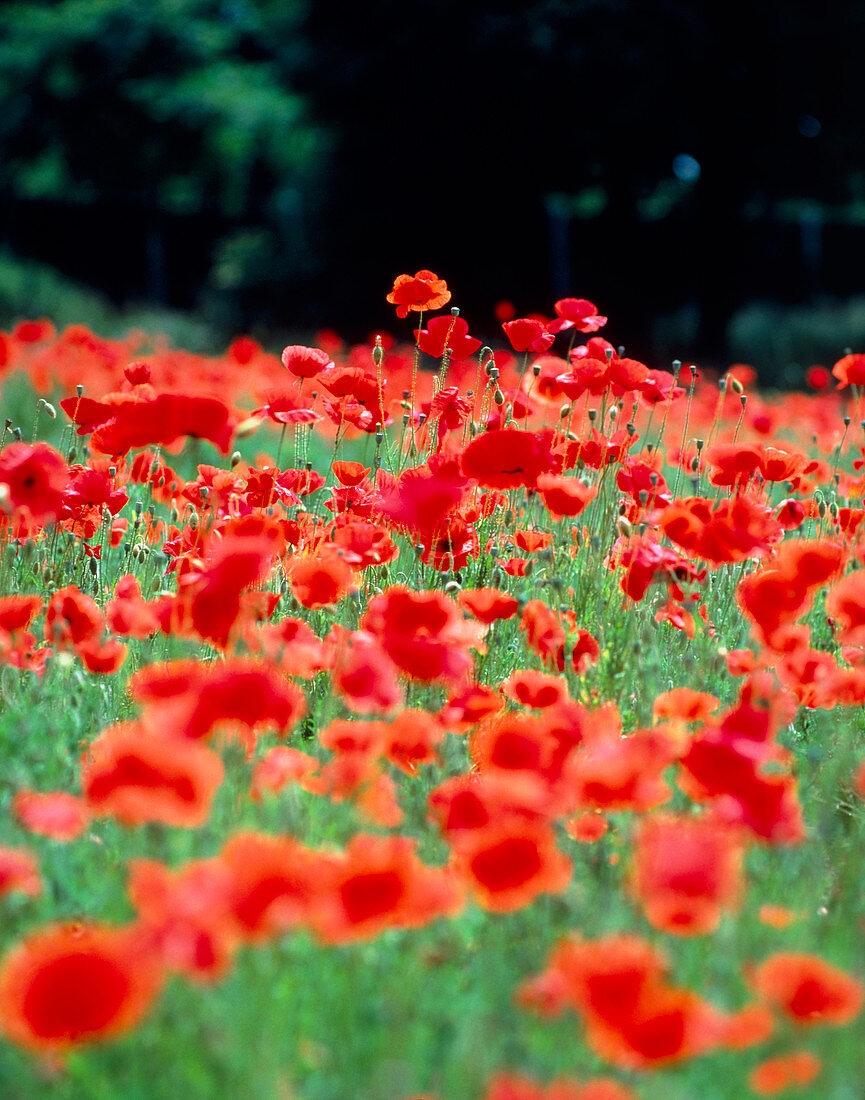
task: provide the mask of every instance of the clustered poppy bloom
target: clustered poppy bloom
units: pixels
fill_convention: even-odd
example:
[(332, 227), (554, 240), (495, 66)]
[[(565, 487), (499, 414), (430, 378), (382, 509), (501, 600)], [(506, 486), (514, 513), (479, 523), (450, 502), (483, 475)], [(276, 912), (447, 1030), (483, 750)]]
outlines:
[[(387, 337), (349, 349), (332, 333), (273, 357), (247, 336), (209, 359), (159, 347), (143, 361), (134, 342), (103, 341), (79, 326), (59, 335), (42, 322), (0, 335), (0, 370), (24, 368), (38, 390), (87, 391), (60, 404), (92, 446), (67, 459), (41, 444), (15, 444), (0, 453), (0, 530), (17, 577), (58, 543), (80, 559), (79, 584), (43, 568), (46, 594), (0, 598), (0, 662), (39, 674), (48, 652), (102, 676), (117, 672), (127, 652), (121, 639), (164, 635), (221, 651), (216, 658), (148, 665), (129, 681), (139, 714), (80, 747), (81, 792), (18, 790), (11, 812), (42, 852), (88, 832), (83, 849), (99, 843), (106, 815), (133, 829), (149, 821), (180, 829), (204, 826), (238, 740), (250, 772), (232, 785), (234, 810), (285, 822), (313, 798), (342, 803), (387, 835), (357, 834), (342, 848), (310, 849), (294, 836), (237, 831), (215, 855), (170, 867), (151, 859), (130, 862), (128, 891), (137, 924), (121, 932), (89, 924), (83, 953), (53, 925), (23, 942), (50, 947), (47, 969), (0, 971), (0, 1027), (26, 1015), (20, 1042), (50, 1052), (119, 1033), (137, 1018), (125, 936), (150, 969), (208, 983), (225, 975), (238, 948), (300, 929), (327, 944), (351, 942), (457, 915), (466, 904), (491, 912), (571, 906), (548, 896), (583, 889), (588, 864), (620, 877), (642, 919), (667, 935), (709, 935), (739, 907), (744, 846), (798, 844), (808, 840), (796, 776), (809, 777), (809, 762), (782, 744), (798, 706), (824, 710), (865, 704), (864, 448), (842, 432), (847, 395), (828, 392), (775, 400), (756, 392), (753, 369), (737, 364), (718, 385), (710, 370), (653, 371), (593, 333), (607, 321), (587, 299), (559, 299), (554, 320), (499, 310), (511, 348), (469, 364), (479, 345), (460, 316), (436, 316), (415, 333), (418, 349), (448, 362), (449, 375), (416, 369), (415, 350)], [(744, 971), (758, 1002), (725, 1013), (675, 981), (651, 943), (625, 935), (562, 942), (519, 999), (544, 1013), (573, 1008), (595, 1055), (626, 1071), (660, 1068), (723, 1046), (737, 1051), (767, 1041), (774, 1029), (852, 1023), (862, 1009), (861, 976), (804, 953), (780, 952)], [(621, 660), (619, 621), (634, 616), (660, 643), (673, 628), (717, 651), (719, 673), (742, 681), (734, 704), (680, 685), (651, 700), (625, 681), (628, 712), (652, 710), (652, 727), (631, 729), (603, 693)], [(294, 469), (233, 456), (230, 470), (202, 463), (188, 482), (156, 454), (195, 436), (229, 448), (240, 402), (257, 406), (237, 434), (320, 421), (322, 435), (375, 434), (363, 463), (336, 457), (325, 477), (306, 462), (308, 432), (295, 433)], [(512, 1071), (489, 1079), (485, 1100), (621, 1100), (615, 1082), (536, 1081)], [(0, 849), (0, 891), (23, 910), (42, 887), (35, 855)], [(446, 283), (425, 271), (399, 277), (389, 298), (403, 317), (447, 304)], [(820, 1067), (796, 1053), (762, 1062), (748, 1080), (757, 1092), (808, 1083)], [(428, 783), (428, 820), (440, 829), (447, 862), (428, 866), (402, 828)], [(307, 711), (302, 679), (312, 699), (328, 691), (338, 717), (304, 724), (296, 743), (284, 744)], [(75, 1016), (62, 976), (83, 974), (92, 993)], [(834, 370), (840, 388), (861, 383), (862, 356), (846, 356)], [(570, 328), (588, 337), (563, 358), (547, 353), (555, 335)], [(740, 611), (751, 628), (750, 649), (724, 650)], [(798, 913), (762, 905), (758, 918), (779, 934)], [(436, 591), (389, 584), (390, 580), (446, 573)], [(809, 458), (810, 434), (831, 443), (833, 457)], [(398, 451), (392, 421), (403, 419), (412, 450)], [(282, 616), (286, 596), (306, 608), (301, 619)], [(155, 504), (124, 517), (130, 495)], [(450, 772), (465, 737), (465, 771)], [(574, 558), (572, 589), (557, 575)], [(614, 573), (602, 593), (592, 569)], [(865, 764), (851, 779), (865, 793)], [(104, 581), (126, 570), (110, 594)]]

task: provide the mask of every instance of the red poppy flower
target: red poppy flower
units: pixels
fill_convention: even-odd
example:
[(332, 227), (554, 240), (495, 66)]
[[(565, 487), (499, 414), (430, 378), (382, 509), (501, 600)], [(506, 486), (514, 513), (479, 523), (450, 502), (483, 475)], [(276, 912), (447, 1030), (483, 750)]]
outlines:
[(312, 609), (316, 609), (332, 605), (343, 599), (349, 592), (356, 591), (359, 586), (358, 575), (337, 549), (325, 547), (322, 551), (310, 555), (295, 557), (286, 560), (284, 570), (289, 582), (292, 594), (302, 606)]
[(495, 912), (509, 912), (525, 907), (541, 894), (563, 892), (570, 883), (572, 867), (570, 860), (559, 851), (549, 826), (539, 823), (533, 825), (525, 822), (502, 824), (491, 823), (487, 828), (467, 831), (455, 844), (457, 865), (480, 907)]
[(155, 822), (180, 827), (194, 828), (203, 824), (208, 818), (213, 797), (225, 776), (221, 758), (205, 746), (181, 737), (155, 736), (146, 732), (139, 722), (128, 722), (109, 727), (90, 745), (81, 767), (82, 789), (90, 812), (97, 817), (112, 816), (127, 825)]
[(12, 805), (13, 813), (25, 828), (36, 834), (61, 841), (72, 841), (82, 834), (89, 821), (89, 813), (83, 800), (70, 793), (59, 791), (42, 793), (22, 788), (15, 796)]
[(0, 450), (0, 485), (4, 486), (12, 509), (34, 523), (42, 524), (55, 520), (62, 505), (62, 495), (67, 486), (69, 478), (67, 467), (61, 455), (49, 445), (40, 442), (33, 445), (22, 443), (13, 443)]
[(134, 448), (158, 444), (167, 446), (184, 436), (208, 439), (224, 454), (228, 451), (235, 424), (235, 418), (226, 404), (216, 398), (177, 393), (160, 393), (154, 397), (106, 406), (98, 411), (99, 424), (88, 423), (87, 412), (95, 402), (86, 407), (83, 400), (69, 398), (59, 402), (65, 411), (80, 425), (78, 434), (87, 434), (92, 431), (91, 447), (107, 455), (121, 455)]
[(7, 847), (0, 847), (0, 898), (11, 892), (23, 893), (31, 897), (37, 897), (42, 892), (42, 883), (37, 862), (32, 853), (25, 849), (15, 849)]
[(600, 658), (600, 647), (598, 642), (590, 632), (584, 629), (579, 629), (576, 634), (572, 652), (572, 663), (574, 671), (578, 676), (583, 674), (587, 669), (598, 662)]
[(391, 712), (402, 704), (404, 696), (398, 677), (397, 667), (380, 646), (370, 635), (362, 631), (356, 631), (345, 635), (337, 645), (332, 675), (332, 686), (352, 711), (361, 714), (385, 714)]
[(289, 372), (300, 378), (311, 378), (333, 366), (333, 361), (328, 353), (319, 349), (296, 345), (286, 346), (282, 353), (282, 363)]
[(792, 1087), (809, 1085), (819, 1074), (823, 1065), (820, 1058), (810, 1052), (802, 1050), (766, 1059), (752, 1070), (748, 1078), (749, 1087), (756, 1093), (762, 1096), (773, 1096)]
[(521, 353), (535, 352), (542, 353), (549, 349), (554, 342), (555, 334), (542, 321), (529, 318), (521, 318), (505, 322), (502, 327), (511, 345), (516, 352)]
[(519, 609), (519, 602), (512, 596), (495, 588), (484, 588), (480, 589), (463, 589), (456, 595), (461, 606), (482, 623), (488, 626), (500, 619), (508, 619), (516, 615)]
[(317, 892), (312, 911), (313, 925), (320, 938), (329, 943), (343, 943), (372, 938), (390, 927), (411, 928), (423, 926), (442, 916), (452, 916), (462, 908), (462, 893), (451, 871), (446, 868), (432, 868), (421, 863), (415, 853), (416, 841), (412, 838), (397, 836), (375, 836), (360, 834), (352, 838), (342, 857), (334, 861), (332, 876), (327, 889)]
[(403, 586), (392, 586), (382, 594), (371, 599), (360, 626), (378, 638), (384, 650), (395, 664), (408, 675), (423, 682), (439, 682), (457, 686), (472, 672), (473, 663), (469, 648), (482, 649), (483, 626), (464, 619), (455, 601), (440, 592), (416, 592)]
[(537, 488), (553, 519), (557, 520), (565, 516), (572, 517), (580, 515), (597, 494), (597, 487), (587, 486), (579, 478), (559, 476), (553, 474), (541, 473), (537, 479)]
[(417, 534), (422, 537), (436, 534), (463, 501), (470, 484), (454, 460), (432, 456), (427, 465), (406, 469), (392, 487), (382, 490), (376, 508), (377, 512), (395, 525)]
[(633, 887), (650, 923), (657, 928), (678, 935), (698, 935), (713, 932), (720, 922), (722, 911), (735, 906), (742, 891), (741, 867), (744, 845), (740, 835), (707, 817), (657, 815), (643, 820), (638, 831), (634, 859)]
[(848, 385), (865, 386), (865, 354), (850, 354), (841, 358), (832, 368), (832, 375), (839, 380), (836, 389), (841, 389)]
[(387, 296), (387, 301), (395, 306), (398, 318), (405, 318), (409, 311), (418, 312), (434, 311), (447, 304), (451, 299), (451, 293), (448, 289), (446, 281), (438, 278), (436, 274), (426, 269), (418, 270), (413, 277), (406, 274), (400, 275), (395, 279), (392, 291)]
[(152, 952), (148, 951), (139, 928), (113, 928), (97, 925), (70, 925), (45, 927), (16, 945), (0, 965), (0, 1029), (14, 1042), (38, 1052), (63, 1051), (82, 1044), (112, 1038), (135, 1027), (148, 1010), (160, 989), (163, 974)]
[(442, 358), (446, 347), (450, 349), (452, 360), (459, 361), (468, 358), (480, 349), (481, 341), (468, 335), (469, 325), (463, 317), (438, 316), (430, 319), (426, 328), (415, 330), (414, 334), (421, 351), (435, 358)]
[(278, 837), (249, 832), (234, 834), (219, 856), (231, 874), (229, 909), (239, 934), (248, 942), (260, 942), (295, 927), (308, 919), (311, 905), (317, 894), (327, 890), (332, 873), (333, 859), (311, 851), (289, 837)]
[(608, 318), (598, 314), (596, 306), (588, 300), (575, 298), (566, 298), (555, 302), (554, 307), (557, 317), (548, 326), (549, 331), (556, 333), (573, 328), (582, 333), (591, 333), (597, 331), (607, 323)]
[(537, 487), (539, 475), (556, 470), (558, 464), (551, 452), (552, 433), (546, 432), (537, 433), (513, 429), (490, 430), (474, 438), (464, 450), (461, 461), (463, 473), (468, 477), (475, 478), (480, 485), (496, 489), (510, 489), (522, 486), (529, 488)]
[(155, 861), (143, 859), (129, 861), (128, 894), (154, 951), (166, 969), (183, 974), (194, 981), (210, 983), (226, 975), (238, 937), (237, 930), (229, 910), (233, 878), (227, 866), (218, 858), (187, 863), (175, 871)]
[(862, 983), (817, 956), (803, 953), (780, 952), (772, 955), (750, 973), (750, 982), (756, 992), (797, 1024), (807, 1026), (823, 1024), (839, 1026), (850, 1022), (858, 1016), (862, 1007), (864, 990)]
[(524, 606), (520, 625), (520, 629), (525, 632), (527, 645), (540, 656), (546, 665), (560, 672), (564, 671), (564, 654), (565, 632), (557, 613), (540, 600), (531, 600)]
[(548, 1015), (557, 1013), (567, 1006), (578, 1010), (586, 1021), (588, 1043), (602, 1057), (626, 1069), (652, 1069), (706, 1053), (723, 1040), (726, 1019), (689, 991), (670, 986), (665, 979), (666, 961), (660, 953), (636, 936), (612, 935), (592, 942), (573, 935), (557, 944), (543, 973), (523, 985), (517, 994), (520, 1003)]
[(516, 670), (501, 684), (501, 690), (507, 697), (523, 706), (534, 709), (544, 709), (557, 704), (568, 698), (568, 687), (563, 678), (536, 670)]
[(41, 610), (43, 603), (42, 598), (36, 595), (13, 595), (5, 597), (0, 597), (0, 638), (2, 634), (13, 635), (28, 628), (36, 615)]
[(263, 793), (277, 794), (289, 783), (300, 781), (314, 774), (319, 769), (319, 761), (307, 754), (288, 746), (278, 745), (268, 750), (254, 766), (249, 796), (255, 801), (259, 801)]
[(322, 419), (320, 415), (308, 407), (308, 402), (300, 398), (295, 393), (272, 395), (265, 405), (254, 410), (252, 415), (257, 417), (264, 416), (277, 423), (284, 425), (312, 424)]
[[(244, 658), (236, 658), (209, 664), (184, 660), (146, 666), (130, 678), (129, 689), (134, 699), (144, 706), (143, 723), (157, 734), (166, 730), (177, 736), (195, 739), (204, 738), (221, 729), (238, 738), (250, 754), (254, 748), (257, 731), (271, 727), (283, 735), (293, 728), (306, 711), (304, 693), (288, 677), (284, 670), (266, 661)], [(303, 659), (313, 666), (307, 670), (314, 674), (321, 667), (319, 642), (316, 654), (305, 652)]]

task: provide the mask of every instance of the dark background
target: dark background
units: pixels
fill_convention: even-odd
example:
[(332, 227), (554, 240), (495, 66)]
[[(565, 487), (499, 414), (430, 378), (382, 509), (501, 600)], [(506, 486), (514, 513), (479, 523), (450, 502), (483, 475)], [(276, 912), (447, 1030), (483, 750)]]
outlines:
[(657, 367), (673, 356), (721, 365), (742, 357), (757, 364), (765, 381), (796, 384), (805, 365), (837, 358), (846, 344), (865, 346), (865, 150), (861, 60), (865, 53), (865, 6), (856, 0), (826, 4), (589, 0), (298, 3), (289, 0), (57, 0), (0, 5), (0, 322), (38, 314), (91, 323), (99, 331), (141, 322), (191, 344), (215, 343), (244, 330), (276, 343), (287, 333), (310, 338), (323, 325), (355, 340), (381, 328), (409, 332), (383, 300), (395, 275), (427, 266), (446, 279), (474, 332), (488, 338), (497, 333), (494, 304), (510, 298), (519, 314), (545, 312), (563, 295), (586, 296), (611, 317), (610, 338)]

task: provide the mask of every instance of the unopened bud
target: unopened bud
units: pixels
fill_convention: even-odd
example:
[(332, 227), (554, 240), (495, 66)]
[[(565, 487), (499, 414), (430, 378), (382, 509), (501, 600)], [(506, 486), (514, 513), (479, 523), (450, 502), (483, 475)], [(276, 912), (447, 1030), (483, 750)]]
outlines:
[(230, 458), (230, 466), (233, 470), (242, 460), (242, 454), (238, 451), (234, 451)]
[(444, 587), (444, 591), (446, 594), (453, 595), (461, 590), (461, 586), (459, 582), (455, 580), (449, 580)]
[(621, 535), (628, 538), (632, 533), (633, 528), (629, 520), (625, 516), (620, 516), (617, 521), (617, 527)]
[(494, 394), (494, 400), (496, 405), (500, 407), (504, 404), (505, 400), (504, 394), (501, 390), (497, 389)]
[(737, 378), (733, 377), (730, 380), (730, 384), (731, 388), (736, 394), (740, 395), (744, 393), (744, 388), (741, 382)]
[(50, 419), (56, 419), (57, 415), (56, 409), (54, 405), (44, 399), (40, 399), (39, 405)]

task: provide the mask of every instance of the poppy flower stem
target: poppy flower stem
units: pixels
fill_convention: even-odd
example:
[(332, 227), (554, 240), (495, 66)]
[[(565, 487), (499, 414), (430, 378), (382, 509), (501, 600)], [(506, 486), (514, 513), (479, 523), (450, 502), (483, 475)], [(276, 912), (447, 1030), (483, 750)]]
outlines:
[(692, 366), (691, 375), (691, 380), (688, 391), (688, 398), (684, 422), (682, 438), (680, 446), (680, 452), (677, 464), (676, 478), (673, 490), (673, 499), (677, 496), (685, 450), (692, 398), (694, 393), (696, 381), (696, 371)]

